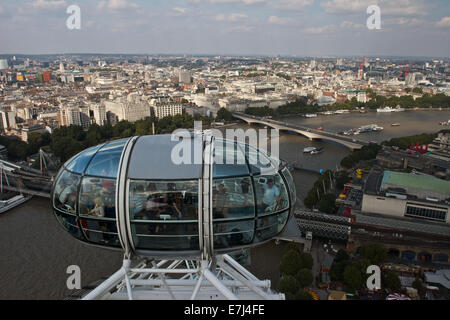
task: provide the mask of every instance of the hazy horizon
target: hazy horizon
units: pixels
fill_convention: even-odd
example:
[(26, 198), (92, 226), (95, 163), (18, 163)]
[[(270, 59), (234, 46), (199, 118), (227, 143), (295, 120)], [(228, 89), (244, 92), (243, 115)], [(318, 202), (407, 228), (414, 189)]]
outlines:
[[(0, 55), (25, 54), (31, 55), (70, 54), (91, 54), (180, 55), (266, 56), (301, 57), (345, 57), (360, 56), (383, 57), (445, 58), (450, 57), (450, 2), (446, 0), (217, 0), (79, 0), (74, 2), (67, 0), (17, 0), (13, 2), (0, 0)], [(365, 24), (368, 18), (367, 7), (374, 4), (379, 5), (381, 12), (381, 30), (370, 30)], [(65, 12), (69, 6), (75, 4), (81, 8), (81, 30), (70, 30), (65, 26), (70, 14)]]

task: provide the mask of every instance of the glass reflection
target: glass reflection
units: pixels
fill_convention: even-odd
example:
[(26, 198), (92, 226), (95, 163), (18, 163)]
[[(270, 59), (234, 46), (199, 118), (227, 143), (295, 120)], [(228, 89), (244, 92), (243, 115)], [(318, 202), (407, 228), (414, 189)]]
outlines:
[(98, 146), (96, 146), (88, 149), (78, 155), (68, 162), (68, 165), (66, 165), (66, 169), (70, 171), (82, 174), (85, 171), (86, 167), (91, 159), (100, 148), (102, 145)]
[(120, 140), (118, 141), (114, 141), (107, 144), (100, 149), (94, 157), (88, 167), (86, 173), (87, 175), (103, 177), (116, 178), (117, 176), (117, 172), (120, 160), (124, 146), (128, 140)]
[(289, 213), (288, 210), (284, 212), (276, 215), (266, 216), (258, 219), (257, 228), (256, 241), (264, 241), (269, 239), (275, 236), (281, 232), (286, 224)]
[(80, 182), (80, 176), (69, 172), (64, 169), (60, 175), (55, 186), (54, 191), (54, 197), (53, 199), (55, 208), (74, 214), (77, 212), (77, 188)]
[(227, 248), (235, 246), (240, 246), (250, 244), (252, 240), (254, 232), (254, 220), (250, 220), (248, 221), (230, 221), (223, 223), (214, 223), (213, 229), (214, 233), (214, 248), (219, 249)]
[(75, 237), (79, 239), (83, 240), (83, 237), (80, 230), (78, 226), (78, 222), (76, 216), (71, 214), (67, 214), (55, 208), (54, 212), (57, 218), (57, 219), (64, 228)]
[(213, 154), (214, 158), (213, 173), (213, 177), (216, 178), (238, 176), (248, 175), (249, 173), (245, 158), (243, 153), (239, 145), (235, 142), (226, 140), (216, 139), (214, 142), (214, 149)]
[(297, 200), (296, 189), (293, 177), (288, 168), (284, 168), (282, 172), (287, 182), (290, 193), (291, 202), (292, 202), (291, 206), (294, 207)]
[(254, 217), (255, 212), (253, 188), (251, 181), (249, 177), (245, 177), (243, 178), (219, 179), (215, 179), (213, 185), (213, 216), (214, 220), (221, 219), (236, 219)]
[(87, 219), (83, 218), (80, 218), (81, 225), (84, 233), (89, 241), (100, 244), (111, 245), (116, 246), (120, 246), (120, 242), (118, 238), (117, 231), (116, 221), (109, 221), (102, 219), (97, 219), (91, 218)]
[(272, 176), (265, 176), (255, 177), (255, 184), (257, 201), (258, 215), (261, 216), (266, 215), (285, 209), (289, 207), (289, 202), (286, 187), (280, 175), (277, 174)]
[(251, 173), (259, 175), (265, 173), (272, 172), (275, 170), (266, 154), (259, 150), (249, 145), (241, 145), (245, 151), (245, 155), (248, 161), (250, 168)]
[(153, 182), (149, 181), (130, 181), (130, 196), (129, 200), (130, 216), (132, 220), (166, 221), (177, 220), (198, 220), (198, 181), (157, 181)]
[(88, 177), (83, 179), (80, 192), (80, 215), (104, 218), (115, 219), (115, 193), (116, 181), (111, 179), (105, 179)]

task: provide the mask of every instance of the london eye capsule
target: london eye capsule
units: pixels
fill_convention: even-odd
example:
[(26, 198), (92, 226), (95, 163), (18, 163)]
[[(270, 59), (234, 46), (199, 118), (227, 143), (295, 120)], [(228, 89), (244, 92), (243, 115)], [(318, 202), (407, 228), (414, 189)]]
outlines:
[(294, 183), (288, 168), (266, 153), (251, 146), (202, 134), (192, 134), (176, 138), (172, 135), (143, 136), (109, 142), (88, 149), (75, 156), (64, 164), (55, 180), (52, 192), (53, 210), (58, 220), (66, 230), (79, 240), (94, 245), (121, 250), (141, 256), (160, 257), (193, 257), (205, 253), (212, 255), (226, 253), (257, 245), (272, 239), (282, 232), (288, 221), (296, 200)]

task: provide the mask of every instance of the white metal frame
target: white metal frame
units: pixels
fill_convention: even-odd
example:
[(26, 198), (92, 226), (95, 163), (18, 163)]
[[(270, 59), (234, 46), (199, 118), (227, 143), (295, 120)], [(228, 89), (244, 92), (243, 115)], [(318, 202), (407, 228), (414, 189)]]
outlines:
[(131, 267), (131, 260), (125, 258), (122, 268), (81, 299), (84, 300), (209, 300), (285, 300), (284, 294), (273, 293), (270, 288), (271, 284), (270, 280), (261, 281), (228, 255), (217, 256), (217, 268), (212, 268), (212, 260), (182, 260), (140, 261), (135, 267)]

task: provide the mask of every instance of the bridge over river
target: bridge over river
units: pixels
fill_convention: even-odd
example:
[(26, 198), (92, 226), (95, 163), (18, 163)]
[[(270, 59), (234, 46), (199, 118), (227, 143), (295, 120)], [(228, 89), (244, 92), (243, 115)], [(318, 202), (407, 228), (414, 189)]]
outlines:
[(361, 149), (364, 145), (368, 145), (369, 143), (365, 141), (359, 140), (341, 135), (336, 133), (320, 130), (310, 128), (302, 126), (294, 125), (283, 122), (265, 118), (256, 117), (248, 115), (242, 113), (234, 112), (233, 115), (236, 118), (244, 121), (249, 124), (255, 124), (253, 123), (264, 125), (278, 130), (282, 130), (297, 133), (306, 137), (311, 140), (315, 139), (335, 142), (348, 148), (354, 150)]

